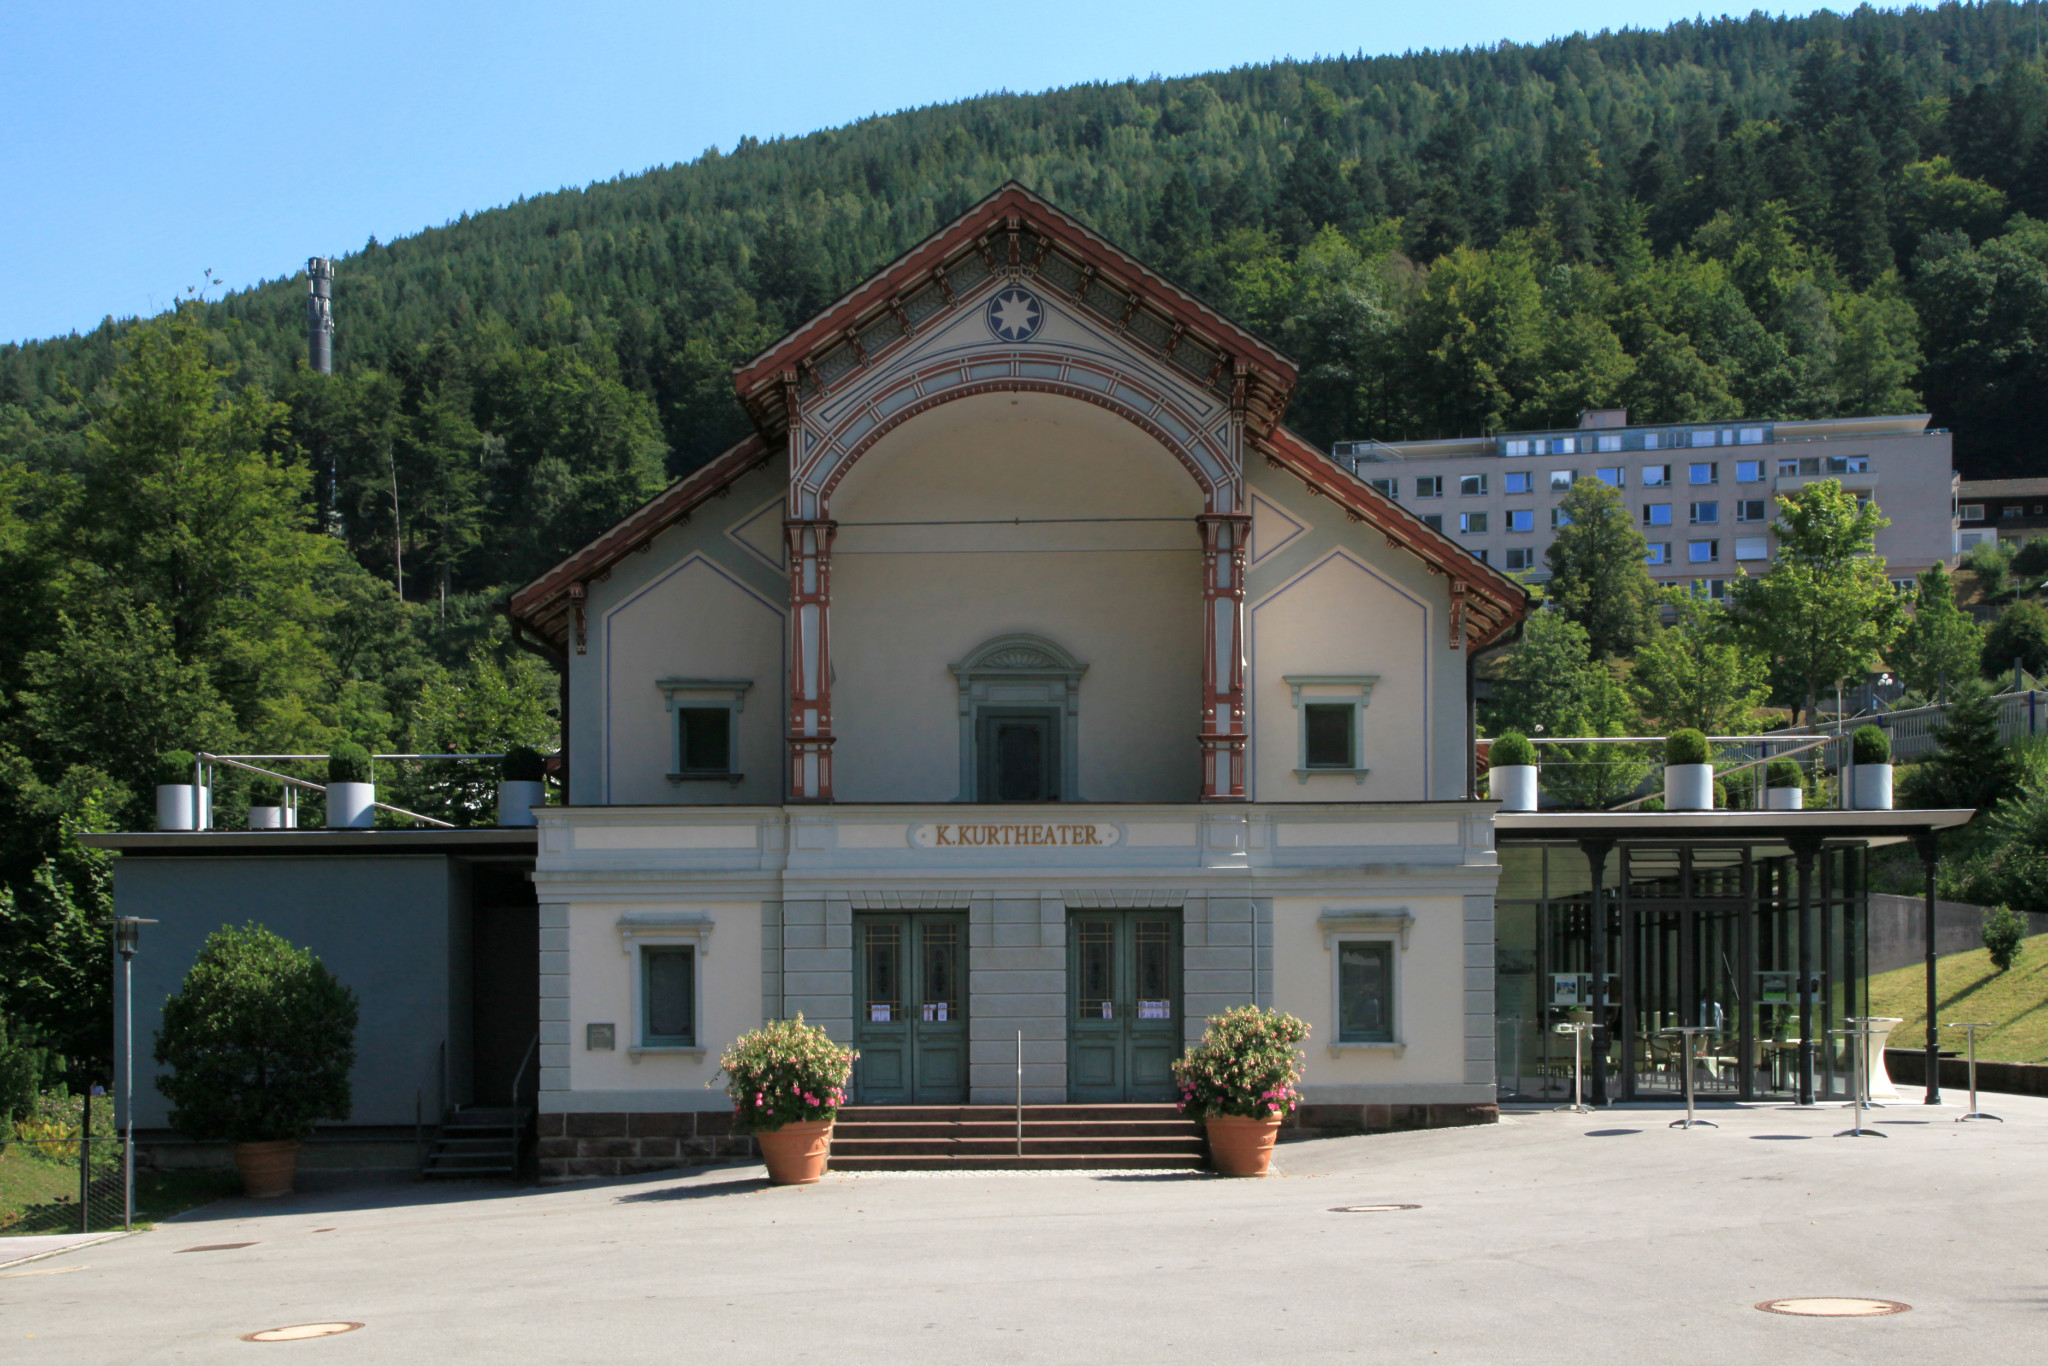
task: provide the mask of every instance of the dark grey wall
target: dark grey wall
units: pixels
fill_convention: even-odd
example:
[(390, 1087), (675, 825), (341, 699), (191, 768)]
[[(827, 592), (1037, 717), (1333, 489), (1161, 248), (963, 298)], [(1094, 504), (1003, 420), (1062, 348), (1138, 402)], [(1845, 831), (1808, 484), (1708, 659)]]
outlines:
[[(1925, 961), (1924, 900), (1916, 897), (1874, 893), (1869, 896), (1869, 971), (1873, 975)], [(1985, 908), (1965, 903), (1936, 901), (1936, 949), (1938, 957), (1983, 948), (1981, 929)], [(2048, 915), (2026, 913), (2029, 935), (2048, 933)]]
[[(443, 1040), (449, 1042), (452, 1073), (465, 1074), (469, 1024), (468, 903), (464, 870), (446, 856), (346, 857), (145, 858), (130, 853), (115, 861), (116, 913), (149, 918), (134, 965), (136, 1125), (146, 1130), (166, 1125), (168, 1105), (155, 1087), (154, 1040), (163, 1002), (180, 984), (209, 933), (223, 925), (257, 921), (297, 945), (311, 949), (358, 997), (360, 1005), (352, 1125), (412, 1125), (418, 1088), (424, 1086), (428, 1122), (438, 1121), (437, 1060)], [(467, 1099), (459, 1074), (450, 1078), (449, 1104)]]

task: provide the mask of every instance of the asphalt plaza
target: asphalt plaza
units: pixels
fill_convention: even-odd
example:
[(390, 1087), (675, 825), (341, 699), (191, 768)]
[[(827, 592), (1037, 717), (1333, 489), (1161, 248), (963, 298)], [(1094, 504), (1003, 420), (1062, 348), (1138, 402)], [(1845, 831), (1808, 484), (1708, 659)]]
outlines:
[[(83, 1264), (77, 1273), (0, 1278), (0, 1359), (10, 1363), (244, 1360), (251, 1352), (350, 1361), (1280, 1362), (1365, 1361), (1577, 1362), (1592, 1354), (1672, 1361), (2037, 1361), (2048, 1302), (2048, 1100), (1985, 1095), (2006, 1122), (1955, 1123), (1963, 1096), (1942, 1107), (1896, 1104), (1871, 1115), (1882, 1138), (1834, 1138), (1851, 1118), (1842, 1107), (1712, 1106), (1719, 1129), (1670, 1129), (1671, 1106), (1511, 1114), (1498, 1126), (1285, 1144), (1267, 1181), (1156, 1173), (831, 1176), (813, 1188), (769, 1189), (755, 1166), (541, 1189), (412, 1186), (326, 1191), (269, 1202), (224, 1201), (146, 1233), (44, 1259), (25, 1270)], [(1824, 1319), (1758, 1310), (1759, 1303), (1797, 1298), (1895, 1300), (1908, 1311)], [(362, 1324), (346, 1332), (252, 1343), (243, 1336), (309, 1324)]]

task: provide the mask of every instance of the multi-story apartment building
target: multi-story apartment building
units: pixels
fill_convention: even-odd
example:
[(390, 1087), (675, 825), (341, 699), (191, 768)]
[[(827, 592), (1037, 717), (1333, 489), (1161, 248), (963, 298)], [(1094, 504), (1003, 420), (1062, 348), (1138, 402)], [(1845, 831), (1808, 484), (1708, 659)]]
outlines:
[(1545, 554), (1563, 515), (1558, 505), (1575, 480), (1594, 477), (1618, 489), (1647, 539), (1652, 578), (1671, 585), (1694, 584), (1718, 599), (1736, 573), (1763, 573), (1776, 553), (1775, 496), (1827, 477), (1878, 503), (1892, 523), (1876, 539), (1895, 580), (1903, 584), (1937, 561), (1950, 562), (1960, 549), (1950, 433), (1929, 427), (1927, 414), (1801, 421), (1628, 425), (1626, 409), (1586, 411), (1577, 429), (1434, 441), (1337, 443), (1332, 456), (1496, 568), (1546, 578)]
[(1961, 481), (1958, 487), (1959, 545), (1964, 549), (1981, 541), (2021, 542), (2048, 534), (2048, 478), (2021, 478), (2015, 479)]

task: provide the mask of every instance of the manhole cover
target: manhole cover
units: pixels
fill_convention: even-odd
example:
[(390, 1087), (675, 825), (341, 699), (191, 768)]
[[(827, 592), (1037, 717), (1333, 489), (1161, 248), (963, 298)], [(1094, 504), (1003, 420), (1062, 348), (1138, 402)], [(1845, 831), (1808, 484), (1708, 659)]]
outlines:
[(274, 1328), (243, 1335), (242, 1340), (254, 1342), (276, 1342), (302, 1340), (337, 1335), (362, 1328), (364, 1324), (357, 1322), (322, 1322)]
[(1386, 1212), (1419, 1209), (1420, 1204), (1404, 1203), (1386, 1203), (1336, 1207), (1332, 1207), (1331, 1212), (1361, 1213)]
[(234, 1242), (221, 1244), (205, 1245), (199, 1245), (178, 1250), (179, 1253), (196, 1253), (239, 1249), (255, 1245), (255, 1242)]
[(1856, 1297), (1804, 1297), (1771, 1300), (1758, 1303), (1755, 1307), (1760, 1310), (1783, 1315), (1844, 1318), (1884, 1316), (1908, 1311), (1912, 1306), (1891, 1300)]

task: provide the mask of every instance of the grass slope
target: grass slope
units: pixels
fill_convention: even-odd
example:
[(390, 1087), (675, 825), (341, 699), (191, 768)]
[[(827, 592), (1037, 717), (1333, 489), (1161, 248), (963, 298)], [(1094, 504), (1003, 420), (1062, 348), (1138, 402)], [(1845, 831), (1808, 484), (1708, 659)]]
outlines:
[[(1954, 1021), (1992, 1021), (2000, 1027), (1979, 1032), (1979, 1059), (2031, 1063), (2048, 1062), (2048, 934), (2027, 938), (2021, 955), (2010, 972), (1999, 975), (1982, 948), (1937, 959), (1937, 1019), (1944, 1024)], [(1904, 1017), (1890, 1037), (1895, 1046), (1920, 1047), (1925, 1038), (1924, 969), (1916, 964), (1877, 976), (1870, 983), (1872, 1009), (1875, 1015)], [(1942, 1048), (1963, 1051), (1965, 1031), (1942, 1029)]]

